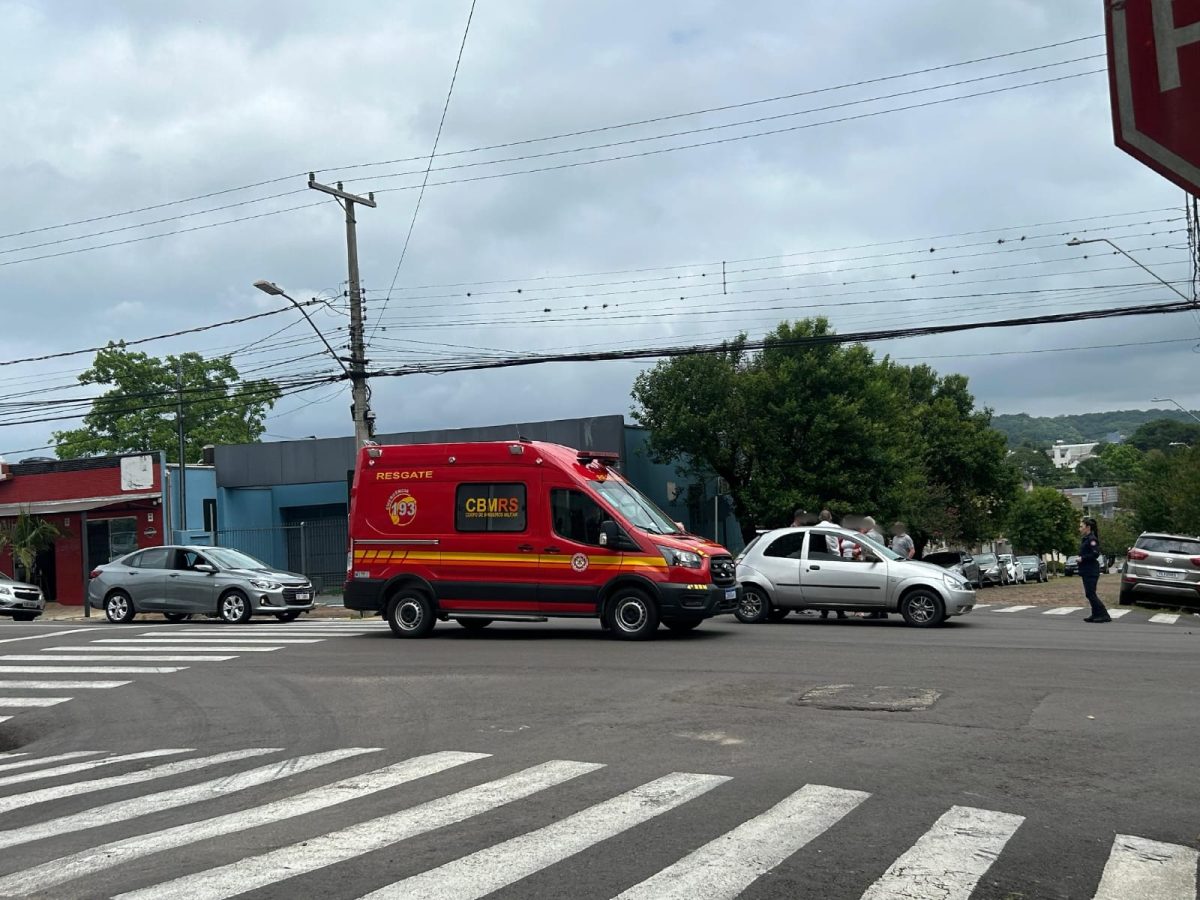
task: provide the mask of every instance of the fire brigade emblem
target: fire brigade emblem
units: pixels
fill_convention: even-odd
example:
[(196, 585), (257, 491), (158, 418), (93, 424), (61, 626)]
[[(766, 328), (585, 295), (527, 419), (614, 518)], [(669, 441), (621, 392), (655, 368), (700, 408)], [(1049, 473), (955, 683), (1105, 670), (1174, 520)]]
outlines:
[(576, 573), (583, 573), (589, 568), (589, 558), (584, 553), (577, 553), (573, 555), (571, 562), (572, 568)]
[(399, 489), (390, 495), (386, 504), (386, 509), (393, 525), (399, 527), (407, 526), (413, 522), (417, 514), (417, 502), (408, 489)]

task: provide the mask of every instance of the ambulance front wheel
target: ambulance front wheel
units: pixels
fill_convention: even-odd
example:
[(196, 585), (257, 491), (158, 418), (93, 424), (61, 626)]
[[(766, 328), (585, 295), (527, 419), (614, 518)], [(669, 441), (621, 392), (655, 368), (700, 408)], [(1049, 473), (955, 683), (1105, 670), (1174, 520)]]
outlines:
[(659, 615), (654, 601), (642, 591), (632, 588), (623, 588), (618, 591), (609, 604), (606, 617), (613, 637), (625, 640), (644, 640), (653, 636), (659, 624)]
[(432, 602), (425, 594), (409, 589), (401, 589), (389, 602), (387, 609), (387, 620), (394, 635), (403, 638), (416, 638), (428, 635), (436, 623), (436, 616)]

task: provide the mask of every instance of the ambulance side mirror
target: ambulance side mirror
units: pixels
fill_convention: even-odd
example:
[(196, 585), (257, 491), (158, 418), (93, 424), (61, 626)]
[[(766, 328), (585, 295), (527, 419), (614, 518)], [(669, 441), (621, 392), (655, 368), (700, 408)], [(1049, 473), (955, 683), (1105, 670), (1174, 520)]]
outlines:
[(616, 549), (620, 541), (620, 529), (614, 521), (610, 520), (604, 520), (601, 524), (599, 539), (600, 546)]

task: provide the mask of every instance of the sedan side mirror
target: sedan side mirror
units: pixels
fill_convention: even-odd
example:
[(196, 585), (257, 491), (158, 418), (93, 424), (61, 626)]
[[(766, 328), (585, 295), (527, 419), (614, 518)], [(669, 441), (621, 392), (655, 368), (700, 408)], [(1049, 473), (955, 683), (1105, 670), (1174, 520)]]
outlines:
[(218, 571), (216, 567), (207, 563), (198, 563), (193, 566), (193, 570), (199, 572), (210, 574), (214, 574)]

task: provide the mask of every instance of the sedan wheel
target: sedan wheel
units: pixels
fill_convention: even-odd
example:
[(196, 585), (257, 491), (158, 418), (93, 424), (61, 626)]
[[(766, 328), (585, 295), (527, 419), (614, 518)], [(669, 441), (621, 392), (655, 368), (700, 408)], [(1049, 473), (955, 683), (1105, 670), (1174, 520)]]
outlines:
[(219, 614), (222, 620), (231, 624), (244, 624), (250, 620), (252, 613), (252, 606), (247, 597), (239, 591), (232, 591), (221, 598), (219, 609)]
[(134, 618), (135, 610), (131, 598), (122, 591), (115, 591), (105, 601), (105, 613), (108, 620), (113, 623), (118, 624), (128, 623)]
[(945, 611), (941, 598), (928, 590), (916, 590), (906, 595), (901, 602), (900, 611), (906, 623), (914, 627), (933, 627), (941, 624), (945, 618)]
[(771, 611), (771, 604), (765, 592), (759, 587), (752, 585), (744, 586), (742, 598), (735, 612), (735, 617), (744, 624), (756, 624), (766, 621)]

